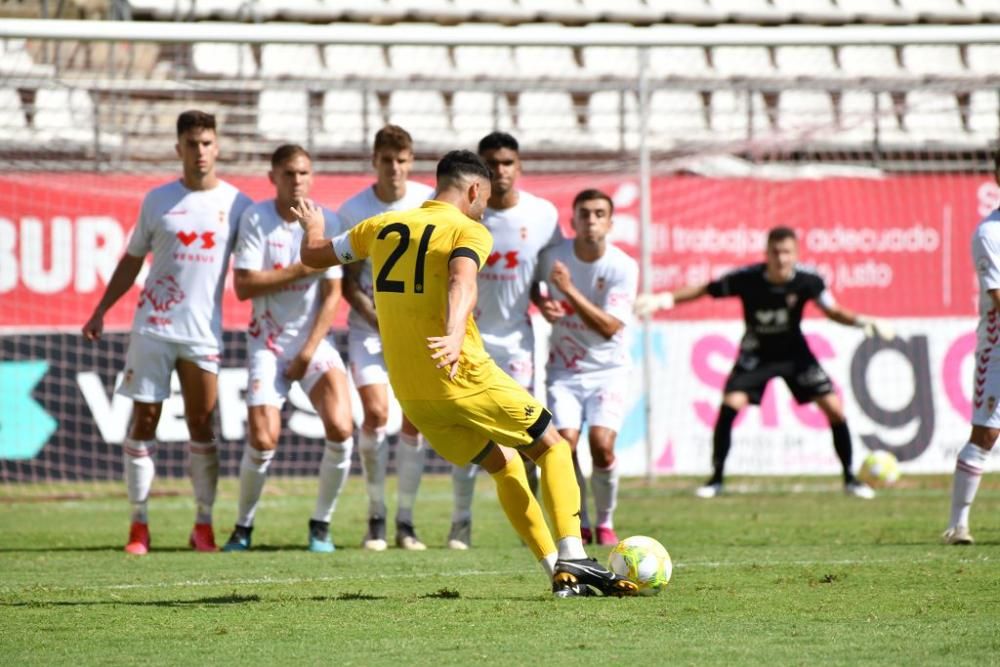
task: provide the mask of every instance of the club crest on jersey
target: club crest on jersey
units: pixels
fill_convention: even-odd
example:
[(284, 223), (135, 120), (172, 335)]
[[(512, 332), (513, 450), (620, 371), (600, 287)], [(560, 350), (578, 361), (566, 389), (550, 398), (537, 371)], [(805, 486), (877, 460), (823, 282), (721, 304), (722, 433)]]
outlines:
[(522, 240), (526, 240), (528, 236), (528, 231), (527, 227), (523, 226), (520, 229), (520, 237)]
[(132, 384), (133, 376), (134, 378), (134, 372), (132, 368), (127, 368), (125, 374), (123, 383), (128, 386)]
[(598, 277), (596, 281), (596, 289), (602, 291), (605, 289), (605, 279), (602, 277)]
[(525, 417), (530, 419), (533, 415), (535, 411), (535, 407), (531, 405), (526, 405), (524, 408)]
[(224, 210), (219, 210), (218, 215), (218, 223), (221, 224), (225, 224), (226, 222), (226, 211)]
[(798, 299), (797, 295), (793, 293), (790, 293), (785, 296), (786, 304), (789, 309), (794, 308), (797, 303)]
[(989, 413), (993, 413), (996, 406), (996, 396), (988, 396), (986, 406), (987, 404), (987, 410)]
[(988, 271), (990, 263), (988, 258), (984, 256), (980, 256), (976, 261), (977, 271), (982, 274), (984, 274)]

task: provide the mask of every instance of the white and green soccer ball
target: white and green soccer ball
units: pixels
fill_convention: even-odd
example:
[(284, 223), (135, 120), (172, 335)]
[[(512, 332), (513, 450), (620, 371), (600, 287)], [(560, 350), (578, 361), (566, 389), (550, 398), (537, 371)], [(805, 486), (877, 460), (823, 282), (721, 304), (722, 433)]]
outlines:
[(648, 595), (656, 594), (669, 583), (672, 572), (672, 563), (669, 553), (657, 540), (644, 536), (632, 536), (622, 540), (611, 550), (608, 561), (608, 568), (613, 572), (628, 579), (637, 585), (641, 594)]
[(859, 478), (870, 486), (878, 488), (890, 487), (898, 481), (900, 474), (898, 460), (892, 452), (883, 450), (878, 450), (870, 453), (863, 461), (859, 474)]

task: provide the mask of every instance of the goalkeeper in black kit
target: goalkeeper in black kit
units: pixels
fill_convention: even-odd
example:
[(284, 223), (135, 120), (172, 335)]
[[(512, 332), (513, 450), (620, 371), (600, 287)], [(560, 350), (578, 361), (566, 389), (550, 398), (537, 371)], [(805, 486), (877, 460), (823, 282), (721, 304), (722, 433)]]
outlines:
[(890, 340), (895, 336), (888, 323), (858, 315), (838, 305), (819, 274), (797, 263), (798, 243), (794, 230), (786, 227), (776, 227), (768, 232), (765, 262), (743, 267), (705, 285), (684, 287), (670, 292), (639, 295), (636, 304), (636, 314), (645, 315), (709, 295), (714, 298), (739, 297), (742, 303), (746, 330), (740, 344), (739, 355), (725, 385), (723, 397), (713, 434), (713, 475), (696, 493), (701, 498), (713, 498), (723, 492), (725, 462), (730, 449), (733, 424), (740, 410), (749, 404), (759, 405), (767, 383), (776, 376), (782, 378), (799, 404), (814, 402), (829, 420), (835, 449), (842, 466), (845, 494), (870, 500), (875, 494), (871, 488), (857, 480), (852, 469), (852, 443), (841, 401), (833, 390), (832, 382), (809, 348), (800, 326), (806, 302), (813, 300), (828, 318), (839, 323), (864, 329), (866, 335)]

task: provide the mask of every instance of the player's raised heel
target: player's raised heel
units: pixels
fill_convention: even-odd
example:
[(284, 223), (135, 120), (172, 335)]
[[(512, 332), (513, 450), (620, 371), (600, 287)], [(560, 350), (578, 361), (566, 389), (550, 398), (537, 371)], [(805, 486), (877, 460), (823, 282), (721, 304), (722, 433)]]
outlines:
[(581, 526), (581, 539), (584, 544), (592, 544), (594, 540), (592, 529), (588, 526)]
[(875, 491), (870, 487), (862, 482), (852, 481), (844, 485), (844, 491), (846, 495), (864, 499), (873, 499), (876, 495)]
[(558, 598), (583, 597), (594, 595), (590, 588), (578, 582), (575, 576), (569, 573), (563, 572), (554, 574), (552, 587), (553, 595)]
[(248, 527), (236, 525), (226, 544), (222, 548), (222, 552), (239, 552), (251, 550), (251, 539), (252, 527)]
[(214, 536), (214, 532), (212, 524), (207, 524), (196, 523), (189, 537), (189, 546), (200, 552), (217, 552), (218, 548), (215, 542)]
[(149, 552), (150, 538), (148, 524), (136, 522), (133, 522), (130, 527), (128, 542), (124, 548), (124, 552), (134, 555), (145, 555)]
[(553, 582), (567, 582), (572, 581), (579, 585), (595, 589), (606, 596), (629, 596), (638, 594), (638, 586), (631, 581), (610, 571), (601, 565), (593, 557), (584, 559), (561, 559), (556, 562)]

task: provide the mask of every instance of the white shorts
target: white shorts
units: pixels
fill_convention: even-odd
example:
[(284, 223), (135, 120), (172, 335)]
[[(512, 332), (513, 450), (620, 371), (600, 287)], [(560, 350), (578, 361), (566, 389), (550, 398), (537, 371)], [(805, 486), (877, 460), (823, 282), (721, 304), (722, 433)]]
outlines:
[(160, 403), (171, 396), (171, 377), (179, 359), (189, 361), (206, 371), (218, 375), (220, 360), (220, 350), (218, 345), (197, 344), (173, 342), (134, 332), (130, 336), (122, 382), (115, 392), (142, 403)]
[(484, 340), (484, 346), (487, 352), (499, 367), (509, 375), (521, 386), (532, 392), (534, 383), (534, 349), (526, 350), (516, 346), (504, 346), (487, 344)]
[[(246, 402), (247, 406), (273, 405), (281, 408), (291, 388), (291, 381), (285, 378), (284, 371), (295, 355), (286, 353), (279, 356), (265, 347), (252, 346), (248, 352), (249, 362)], [(346, 373), (342, 358), (329, 339), (323, 339), (317, 347), (303, 377), (298, 381), (303, 391), (308, 395), (319, 380), (331, 370), (337, 370)]]
[(382, 343), (379, 335), (366, 332), (357, 332), (349, 329), (348, 336), (348, 352), (352, 376), (356, 387), (362, 387), (375, 384), (389, 384), (389, 380), (382, 351)]
[(975, 351), (974, 370), (974, 378), (972, 398), (972, 415), (971, 424), (993, 429), (1000, 428), (1000, 352), (993, 347), (979, 345)]
[(627, 371), (608, 373), (558, 376), (549, 380), (547, 388), (547, 405), (553, 416), (553, 424), (557, 430), (568, 429), (580, 430), (585, 422), (590, 427), (604, 427), (617, 432), (622, 428), (625, 417), (627, 391), (630, 377)]

